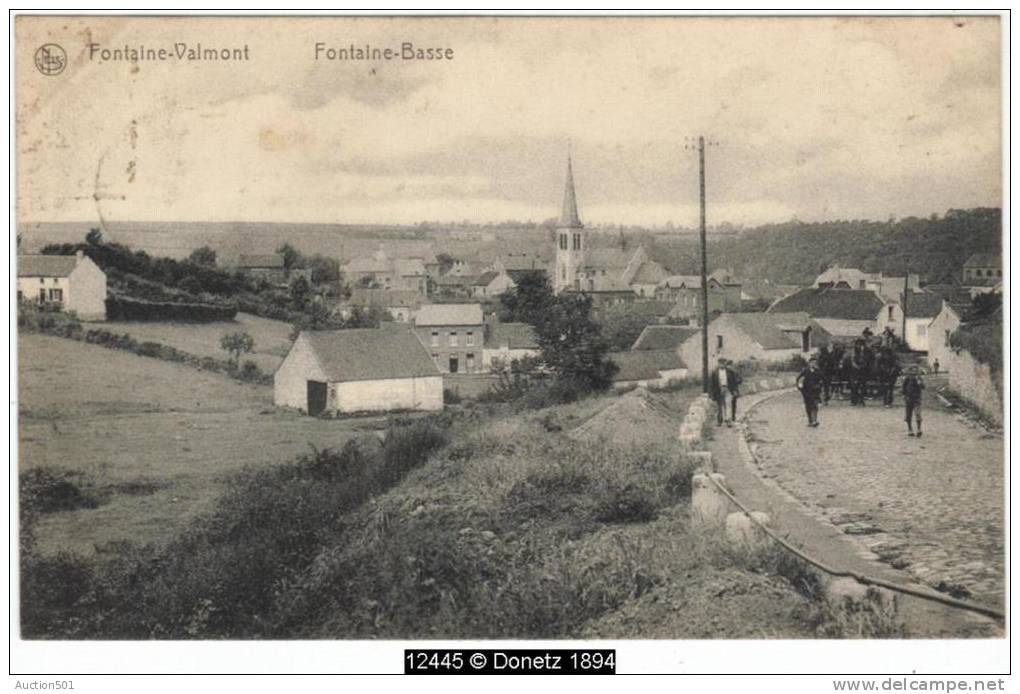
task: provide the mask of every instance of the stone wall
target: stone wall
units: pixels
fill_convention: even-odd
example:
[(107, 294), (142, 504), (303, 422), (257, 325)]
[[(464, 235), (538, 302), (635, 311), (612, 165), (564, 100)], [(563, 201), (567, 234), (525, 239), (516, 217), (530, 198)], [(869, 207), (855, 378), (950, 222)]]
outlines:
[(999, 391), (992, 377), (990, 365), (979, 362), (966, 350), (946, 350), (940, 368), (948, 372), (950, 389), (976, 407), (984, 414), (1001, 425), (1003, 421), (1003, 405)]

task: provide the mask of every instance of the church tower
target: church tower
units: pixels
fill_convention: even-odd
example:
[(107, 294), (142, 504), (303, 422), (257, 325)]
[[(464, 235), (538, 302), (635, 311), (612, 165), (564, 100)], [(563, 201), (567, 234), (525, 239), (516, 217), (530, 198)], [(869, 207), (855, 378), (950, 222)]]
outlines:
[(577, 272), (581, 265), (586, 249), (586, 239), (583, 225), (579, 218), (573, 178), (571, 157), (568, 155), (565, 189), (561, 214), (556, 226), (556, 263), (553, 287), (556, 293), (573, 288), (579, 288)]

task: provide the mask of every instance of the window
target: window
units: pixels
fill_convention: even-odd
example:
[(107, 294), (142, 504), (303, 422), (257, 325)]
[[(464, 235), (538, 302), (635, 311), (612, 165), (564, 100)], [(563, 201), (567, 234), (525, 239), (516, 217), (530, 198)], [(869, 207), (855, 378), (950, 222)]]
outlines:
[(894, 307), (895, 306), (891, 305), (888, 308), (888, 320), (893, 320), (894, 318), (893, 311), (894, 313)]
[(950, 346), (950, 341), (951, 331), (949, 330), (945, 330), (944, 333), (944, 344), (945, 348)]
[(809, 328), (802, 333), (802, 352), (806, 353), (810, 352), (811, 346), (811, 342), (810, 338), (811, 332)]
[(1002, 271), (1001, 269), (996, 271), (997, 276), (1001, 278), (1002, 276)]
[(723, 349), (724, 343), (724, 339), (723, 335), (718, 335), (716, 336), (717, 340), (717, 345), (716, 347), (717, 351), (721, 351)]
[(573, 233), (573, 250), (581, 250), (581, 235), (578, 233)]
[(45, 278), (40, 278), (40, 284), (44, 284), (45, 282)]
[(457, 357), (451, 356), (449, 359), (449, 373), (458, 373), (459, 369), (459, 361)]
[(52, 302), (63, 302), (63, 296), (62, 289), (49, 289), (49, 300)]
[(567, 250), (568, 247), (567, 242), (567, 233), (561, 233), (559, 240), (559, 246), (561, 250)]
[(474, 368), (474, 363), (475, 355), (472, 353), (468, 353), (466, 356), (466, 371), (470, 373)]
[[(474, 335), (473, 331), (467, 331), (466, 335), (465, 346), (474, 346)], [(469, 359), (470, 357), (472, 355), (469, 355)]]
[(449, 346), (454, 347), (458, 346), (458, 333), (455, 331), (451, 331), (449, 335)]
[(439, 335), (438, 331), (431, 331), (431, 346), (439, 346)]

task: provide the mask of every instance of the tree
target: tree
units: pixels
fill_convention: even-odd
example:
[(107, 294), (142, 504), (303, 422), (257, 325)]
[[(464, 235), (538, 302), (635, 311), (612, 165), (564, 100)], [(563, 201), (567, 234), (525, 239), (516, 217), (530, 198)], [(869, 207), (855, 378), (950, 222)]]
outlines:
[(565, 294), (554, 298), (551, 304), (535, 325), (543, 361), (560, 379), (571, 383), (584, 391), (604, 391), (611, 385), (617, 366), (606, 358), (609, 348), (607, 341), (603, 338), (599, 325), (591, 316), (592, 298), (582, 295)]
[(91, 228), (89, 232), (86, 235), (85, 240), (89, 245), (98, 246), (103, 244), (103, 236), (102, 231), (98, 228)]
[(339, 261), (334, 258), (330, 258), (319, 254), (315, 254), (305, 260), (305, 264), (312, 272), (312, 283), (317, 285), (320, 284), (334, 284), (339, 282), (340, 278), (340, 268)]
[(291, 283), (290, 290), (291, 304), (293, 309), (297, 311), (303, 311), (309, 303), (312, 295), (311, 287), (305, 277), (300, 276)]
[(243, 354), (252, 352), (254, 348), (254, 340), (252, 336), (245, 332), (237, 332), (223, 335), (220, 342), (221, 348), (225, 350), (228, 354), (228, 360), (232, 368), (236, 369), (240, 356)]
[(194, 249), (189, 256), (189, 260), (194, 264), (209, 267), (215, 267), (217, 262), (217, 252), (209, 246), (206, 245), (201, 247)]
[(505, 293), (500, 298), (500, 319), (505, 322), (523, 322), (536, 326), (555, 301), (551, 285), (547, 276), (544, 272), (535, 270), (522, 273), (516, 281), (516, 286)]
[(285, 242), (276, 249), (276, 253), (283, 255), (284, 267), (288, 270), (303, 266), (303, 259), (300, 253), (289, 243)]
[(457, 261), (456, 258), (446, 253), (439, 253), (436, 257), (440, 267), (439, 269), (441, 274), (444, 274), (452, 268)]

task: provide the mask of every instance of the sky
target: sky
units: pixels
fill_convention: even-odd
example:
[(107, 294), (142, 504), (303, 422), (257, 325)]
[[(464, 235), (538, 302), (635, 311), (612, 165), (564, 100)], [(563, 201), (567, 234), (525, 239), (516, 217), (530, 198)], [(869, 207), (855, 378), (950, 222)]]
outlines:
[[(210, 221), (374, 223), (541, 221), (559, 214), (568, 146), (572, 152), (580, 213), (584, 223), (695, 226), (698, 221), (698, 167), (693, 138), (707, 136), (708, 223), (753, 225), (781, 221), (926, 216), (953, 208), (1002, 205), (1000, 23), (997, 17), (877, 18), (289, 18), (97, 18), (19, 17), (16, 21), (16, 160), (18, 221)], [(250, 60), (233, 62), (104, 61), (91, 49), (178, 45), (235, 48), (248, 46)], [(453, 49), (452, 61), (316, 61), (315, 43), (329, 47), (413, 45)], [(36, 49), (47, 42), (64, 47), (69, 63), (59, 75), (43, 75), (34, 65)]]

